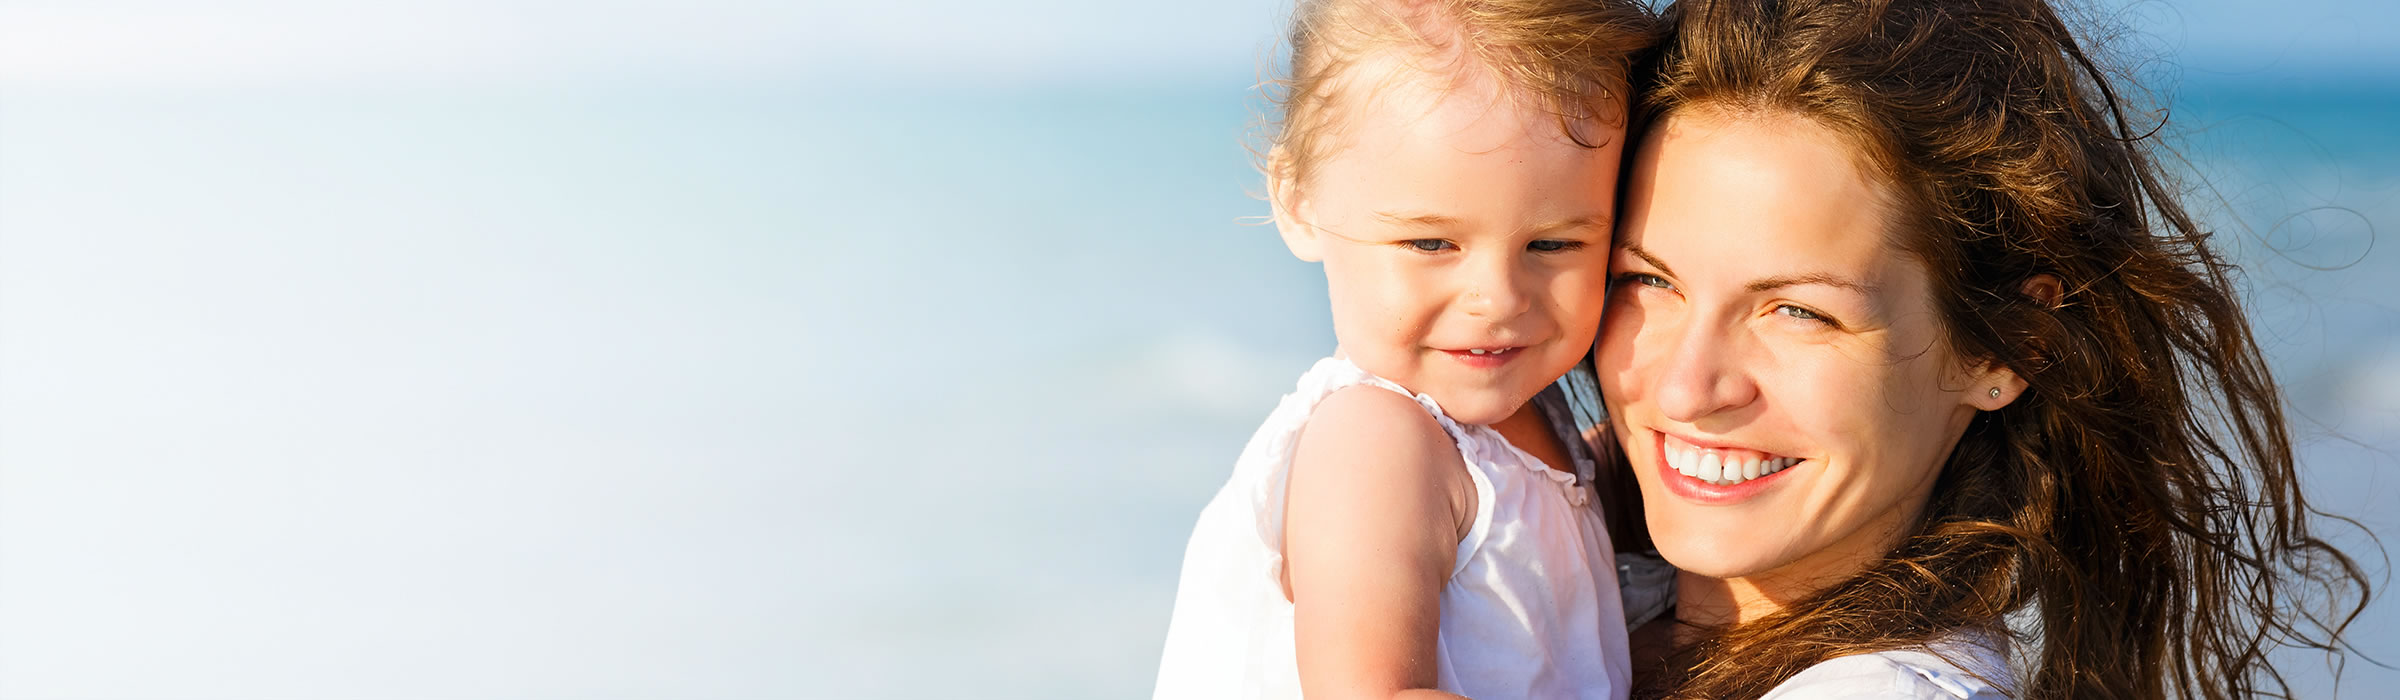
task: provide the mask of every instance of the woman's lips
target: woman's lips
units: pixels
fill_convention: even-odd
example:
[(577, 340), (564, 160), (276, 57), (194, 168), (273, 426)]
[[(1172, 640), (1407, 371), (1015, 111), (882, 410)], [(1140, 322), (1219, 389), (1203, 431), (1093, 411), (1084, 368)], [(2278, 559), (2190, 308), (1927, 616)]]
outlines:
[(1662, 481), (1669, 490), (1685, 500), (1707, 505), (1725, 505), (1747, 500), (1780, 481), (1779, 476), (1795, 467), (1808, 464), (1808, 460), (1742, 448), (1699, 445), (1663, 432), (1656, 432), (1656, 455)]

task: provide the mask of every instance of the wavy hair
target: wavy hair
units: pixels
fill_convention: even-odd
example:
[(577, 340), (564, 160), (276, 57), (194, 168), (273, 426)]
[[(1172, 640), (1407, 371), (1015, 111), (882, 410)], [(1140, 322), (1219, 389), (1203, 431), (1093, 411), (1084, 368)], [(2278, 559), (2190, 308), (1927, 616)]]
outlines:
[[(1970, 361), (1999, 362), (2030, 384), (2017, 401), (1973, 420), (1942, 469), (1921, 525), (1877, 564), (1760, 620), (1705, 631), (1645, 676), (1644, 696), (1754, 697), (1811, 665), (1837, 656), (1926, 645), (1963, 629), (2006, 635), (2018, 615), (2021, 677), (2002, 683), (2029, 698), (2220, 698), (2289, 691), (2267, 654), (2291, 646), (2342, 653), (2341, 632), (2363, 609), (2370, 585), (2357, 563), (2311, 531), (2325, 516), (2304, 501), (2281, 399), (2232, 285), (2232, 273), (2157, 162), (2156, 128), (2139, 129), (2117, 79), (2083, 47), (2055, 8), (2039, 0), (1685, 0), (1664, 14), (1673, 34), (1652, 65), (1638, 118), (1648, 124), (1693, 109), (1796, 115), (1839, 133), (1899, 200), (1891, 241), (1925, 265), (1948, 343)], [(2025, 284), (2041, 275), (2061, 282), (2060, 298), (2037, 298)]]
[(1261, 167), (1272, 177), (1303, 184), (1328, 150), (1338, 123), (1336, 105), (1349, 95), (1344, 79), (1357, 59), (1377, 49), (1404, 49), (1430, 73), (1453, 76), (1476, 75), (1494, 79), (1507, 95), (1536, 100), (1559, 115), (1564, 132), (1577, 143), (1591, 148), (1576, 123), (1594, 119), (1616, 124), (1630, 107), (1629, 78), (1635, 60), (1658, 40), (1657, 17), (1639, 0), (1297, 0), (1288, 35), (1288, 75), (1265, 85), (1276, 115), (1264, 124), (1264, 141), (1288, 154), (1284, 160), (1265, 159)]

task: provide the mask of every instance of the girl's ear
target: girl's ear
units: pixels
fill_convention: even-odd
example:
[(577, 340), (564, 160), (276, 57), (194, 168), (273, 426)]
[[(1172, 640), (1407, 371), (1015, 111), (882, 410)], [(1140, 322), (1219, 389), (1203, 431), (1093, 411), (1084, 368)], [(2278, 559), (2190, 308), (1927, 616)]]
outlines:
[(1290, 153), (1279, 146), (1272, 149), (1268, 155), (1267, 172), (1270, 204), (1274, 222), (1288, 249), (1298, 258), (1307, 262), (1320, 262), (1323, 258), (1320, 239), (1315, 230), (1304, 222), (1308, 221), (1296, 179), (1291, 176), (1294, 171)]

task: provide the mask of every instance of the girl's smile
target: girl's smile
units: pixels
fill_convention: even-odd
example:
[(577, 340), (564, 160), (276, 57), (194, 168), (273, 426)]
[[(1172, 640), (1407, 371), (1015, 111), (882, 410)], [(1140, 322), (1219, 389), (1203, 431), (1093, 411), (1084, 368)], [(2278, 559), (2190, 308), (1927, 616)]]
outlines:
[(1472, 348), (1464, 350), (1441, 350), (1463, 365), (1477, 369), (1496, 369), (1522, 356), (1523, 346), (1502, 346), (1486, 348)]

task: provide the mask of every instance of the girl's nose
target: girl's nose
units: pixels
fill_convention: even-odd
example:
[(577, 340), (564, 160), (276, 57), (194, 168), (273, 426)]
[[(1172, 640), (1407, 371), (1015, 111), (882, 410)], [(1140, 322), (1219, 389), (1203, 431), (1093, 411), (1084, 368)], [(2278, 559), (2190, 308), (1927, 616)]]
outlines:
[(1488, 256), (1484, 260), (1474, 263), (1464, 288), (1464, 303), (1469, 315), (1501, 319), (1514, 317), (1530, 309), (1532, 295), (1522, 287), (1530, 282), (1529, 275), (1518, 269), (1516, 264), (1506, 256)]
[(1655, 391), (1657, 404), (1667, 419), (1685, 424), (1697, 423), (1714, 414), (1748, 405), (1757, 399), (1759, 389), (1741, 359), (1739, 340), (1731, 334), (1717, 332), (1696, 318), (1679, 334), (1657, 339), (1671, 344), (1661, 349), (1665, 354), (1658, 365), (1661, 371)]

